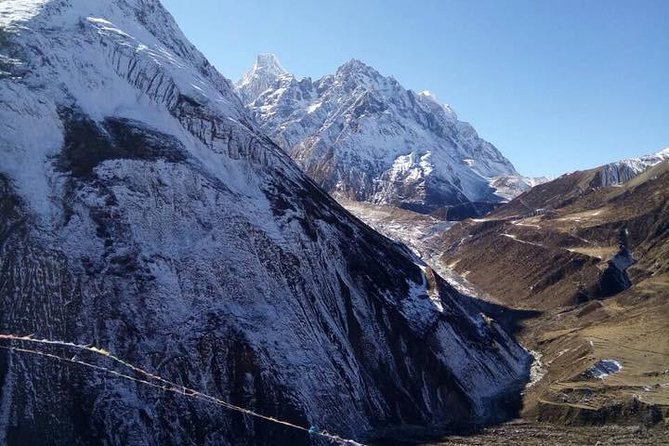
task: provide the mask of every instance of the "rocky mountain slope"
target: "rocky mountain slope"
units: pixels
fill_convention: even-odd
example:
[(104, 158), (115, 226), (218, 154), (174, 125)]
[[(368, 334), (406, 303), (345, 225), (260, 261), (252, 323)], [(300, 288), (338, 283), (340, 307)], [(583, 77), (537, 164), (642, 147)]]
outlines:
[(490, 211), (492, 205), (528, 189), (531, 181), (517, 174), (511, 163), (491, 144), (480, 138), (472, 126), (459, 120), (453, 110), (441, 104), (428, 92), (415, 93), (402, 87), (395, 79), (383, 76), (371, 67), (357, 60), (352, 60), (338, 68), (335, 74), (313, 81), (309, 78), (298, 79), (283, 69), (272, 54), (263, 54), (236, 85), (238, 93), (265, 131), (298, 162), (309, 176), (331, 194), (345, 199), (391, 205), (423, 213), (436, 213), (457, 219)]
[(592, 186), (597, 187), (603, 187), (622, 184), (632, 179), (652, 167), (666, 160), (669, 160), (669, 147), (667, 147), (657, 153), (641, 157), (614, 162), (595, 169), (597, 173)]
[(618, 161), (584, 171), (577, 171), (563, 175), (553, 181), (541, 183), (498, 211), (498, 215), (508, 216), (513, 215), (524, 215), (530, 213), (540, 213), (550, 209), (562, 207), (599, 188), (610, 186), (618, 186), (625, 182), (629, 181), (649, 168), (669, 159), (669, 148), (665, 148), (657, 153), (641, 157)]
[[(251, 410), (306, 426), (315, 425), (350, 438), (370, 438), (394, 428), (494, 421), (514, 414), (527, 373), (528, 355), (502, 329), (400, 245), (389, 241), (353, 217), (321, 190), (250, 119), (231, 86), (185, 38), (158, 0), (3, 0), (0, 9), (0, 332), (98, 345), (151, 372)], [(230, 412), (224, 408), (48, 358), (0, 349), (0, 444), (87, 445), (249, 445), (308, 444), (315, 440), (306, 433)], [(505, 160), (494, 157), (480, 172), (513, 172)], [(47, 353), (72, 356), (54, 345)], [(482, 142), (477, 150), (496, 153)]]
[[(525, 395), (525, 415), (532, 418), (567, 423), (660, 423), (669, 416), (669, 372), (666, 367), (669, 354), (669, 168), (666, 150), (657, 155), (609, 165), (588, 171), (569, 174), (534, 188), (482, 219), (465, 221), (457, 224), (442, 238), (442, 268), (453, 268), (481, 291), (495, 297), (502, 304), (519, 309), (541, 311), (540, 316), (526, 321), (520, 338), (527, 347), (538, 352), (540, 358), (532, 385)], [(652, 166), (623, 182), (628, 172), (644, 164)]]

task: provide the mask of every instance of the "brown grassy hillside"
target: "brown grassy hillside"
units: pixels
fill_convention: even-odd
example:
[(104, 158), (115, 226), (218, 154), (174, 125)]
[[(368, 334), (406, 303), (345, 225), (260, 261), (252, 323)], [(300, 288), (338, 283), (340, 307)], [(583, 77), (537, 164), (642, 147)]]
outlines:
[[(525, 414), (533, 418), (571, 423), (639, 422), (656, 423), (669, 413), (669, 162), (663, 162), (621, 186), (597, 187), (595, 170), (571, 174), (532, 189), (483, 219), (460, 222), (443, 237), (442, 265), (452, 267), (485, 293), (514, 308), (541, 310), (541, 316), (526, 321), (520, 336), (525, 345), (541, 354), (543, 378), (527, 390), (525, 401)], [(627, 271), (632, 287), (623, 291), (612, 285), (611, 264), (615, 255), (621, 251), (621, 240), (637, 261)], [(619, 361), (621, 370), (602, 379), (590, 377), (587, 372), (596, 362), (607, 359)]]

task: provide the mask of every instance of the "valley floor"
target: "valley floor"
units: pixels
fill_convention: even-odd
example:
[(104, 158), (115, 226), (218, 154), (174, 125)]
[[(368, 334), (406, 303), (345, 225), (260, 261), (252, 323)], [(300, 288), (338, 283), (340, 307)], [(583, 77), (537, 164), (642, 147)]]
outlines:
[[(646, 445), (669, 444), (669, 425), (665, 422), (669, 405), (669, 361), (669, 325), (668, 274), (658, 274), (638, 283), (635, 287), (607, 300), (596, 300), (586, 304), (545, 306), (528, 318), (519, 313), (517, 338), (527, 348), (537, 352), (535, 382), (526, 389), (521, 420), (489, 428), (475, 435), (450, 437), (429, 446), (506, 444), (541, 445)], [(471, 237), (465, 231), (450, 235), (449, 244), (439, 238), (451, 224), (396, 208), (358, 203), (342, 202), (344, 206), (368, 224), (387, 236), (405, 244), (460, 291), (492, 303), (529, 310), (519, 302), (492, 298), (505, 293), (495, 293), (498, 283), (525, 284), (522, 280), (499, 280), (503, 276), (484, 260), (490, 256), (506, 256), (519, 262), (516, 271), (530, 271), (545, 258), (550, 260), (566, 249), (543, 246), (531, 249), (550, 251), (546, 256), (537, 251), (532, 255), (512, 250), (522, 241), (505, 237), (506, 233), (501, 229), (489, 246), (474, 251), (480, 255), (463, 266), (464, 262), (448, 262), (449, 256), (442, 256), (444, 247), (470, 244)], [(544, 223), (537, 218), (527, 222), (513, 222), (513, 230), (534, 242), (545, 238), (544, 233), (534, 234)], [(622, 369), (602, 377), (588, 376), (583, 372), (598, 361), (614, 358)], [(616, 250), (614, 246), (607, 254), (597, 252), (603, 265)], [(472, 284), (487, 284), (486, 277), (494, 277), (492, 285), (481, 287)], [(554, 244), (554, 240), (546, 238), (546, 243)], [(415, 442), (387, 444), (422, 444)], [(496, 224), (481, 219), (484, 224)]]
[(636, 426), (607, 425), (603, 426), (569, 426), (523, 421), (518, 421), (488, 428), (478, 434), (470, 436), (453, 436), (438, 442), (430, 443), (429, 446), (519, 445), (536, 446), (597, 445), (601, 446), (610, 445), (640, 445), (638, 446), (669, 444), (669, 430), (661, 428), (647, 428)]
[(519, 445), (528, 446), (639, 446), (652, 446), (669, 444), (669, 430), (661, 426), (650, 427), (630, 425), (571, 426), (537, 422), (520, 419), (499, 425), (489, 427), (471, 434), (465, 434), (461, 433), (447, 436), (438, 440), (399, 439), (375, 443), (374, 446), (487, 446), (496, 445), (515, 446)]

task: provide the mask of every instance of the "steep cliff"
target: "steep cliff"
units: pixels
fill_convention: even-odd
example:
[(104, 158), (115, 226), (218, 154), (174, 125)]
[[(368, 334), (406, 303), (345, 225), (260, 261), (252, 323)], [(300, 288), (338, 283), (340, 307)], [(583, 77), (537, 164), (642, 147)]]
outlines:
[[(373, 232), (326, 195), (252, 122), (230, 85), (183, 36), (172, 19), (157, 0), (4, 0), (0, 10), (0, 332), (97, 345), (163, 377), (255, 411), (307, 426), (314, 424), (351, 438), (369, 438), (388, 428), (492, 421), (511, 415), (518, 404), (518, 391), (526, 376), (527, 354), (495, 324), (487, 322), (470, 302), (434, 275), (404, 248)], [(4, 349), (0, 351), (0, 443), (11, 445), (164, 445), (263, 445), (311, 443), (308, 435), (194, 400), (47, 358)], [(48, 351), (67, 355), (54, 346)]]

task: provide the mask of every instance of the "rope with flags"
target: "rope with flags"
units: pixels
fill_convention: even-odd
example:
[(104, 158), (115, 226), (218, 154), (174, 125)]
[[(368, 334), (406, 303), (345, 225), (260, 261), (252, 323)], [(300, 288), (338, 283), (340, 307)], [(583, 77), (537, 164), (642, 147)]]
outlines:
[[(0, 348), (14, 352), (39, 356), (84, 367), (102, 373), (150, 387), (161, 391), (173, 393), (215, 404), (224, 408), (280, 425), (303, 431), (312, 436), (322, 437), (334, 443), (353, 446), (365, 446), (364, 444), (337, 436), (324, 430), (320, 430), (315, 426), (306, 427), (273, 417), (261, 414), (233, 404), (221, 399), (173, 382), (158, 375), (145, 370), (126, 361), (106, 350), (92, 345), (84, 345), (56, 340), (34, 338), (30, 335), (26, 336), (19, 336), (11, 334), (0, 334), (0, 341), (9, 341), (11, 345), (0, 345)], [(47, 352), (36, 347), (46, 345), (67, 348), (101, 356), (110, 360), (137, 374), (139, 377), (103, 366), (94, 364), (78, 358), (76, 353), (73, 357)], [(21, 343), (25, 346), (14, 346), (13, 342)], [(25, 344), (34, 346), (32, 348), (26, 347)]]

